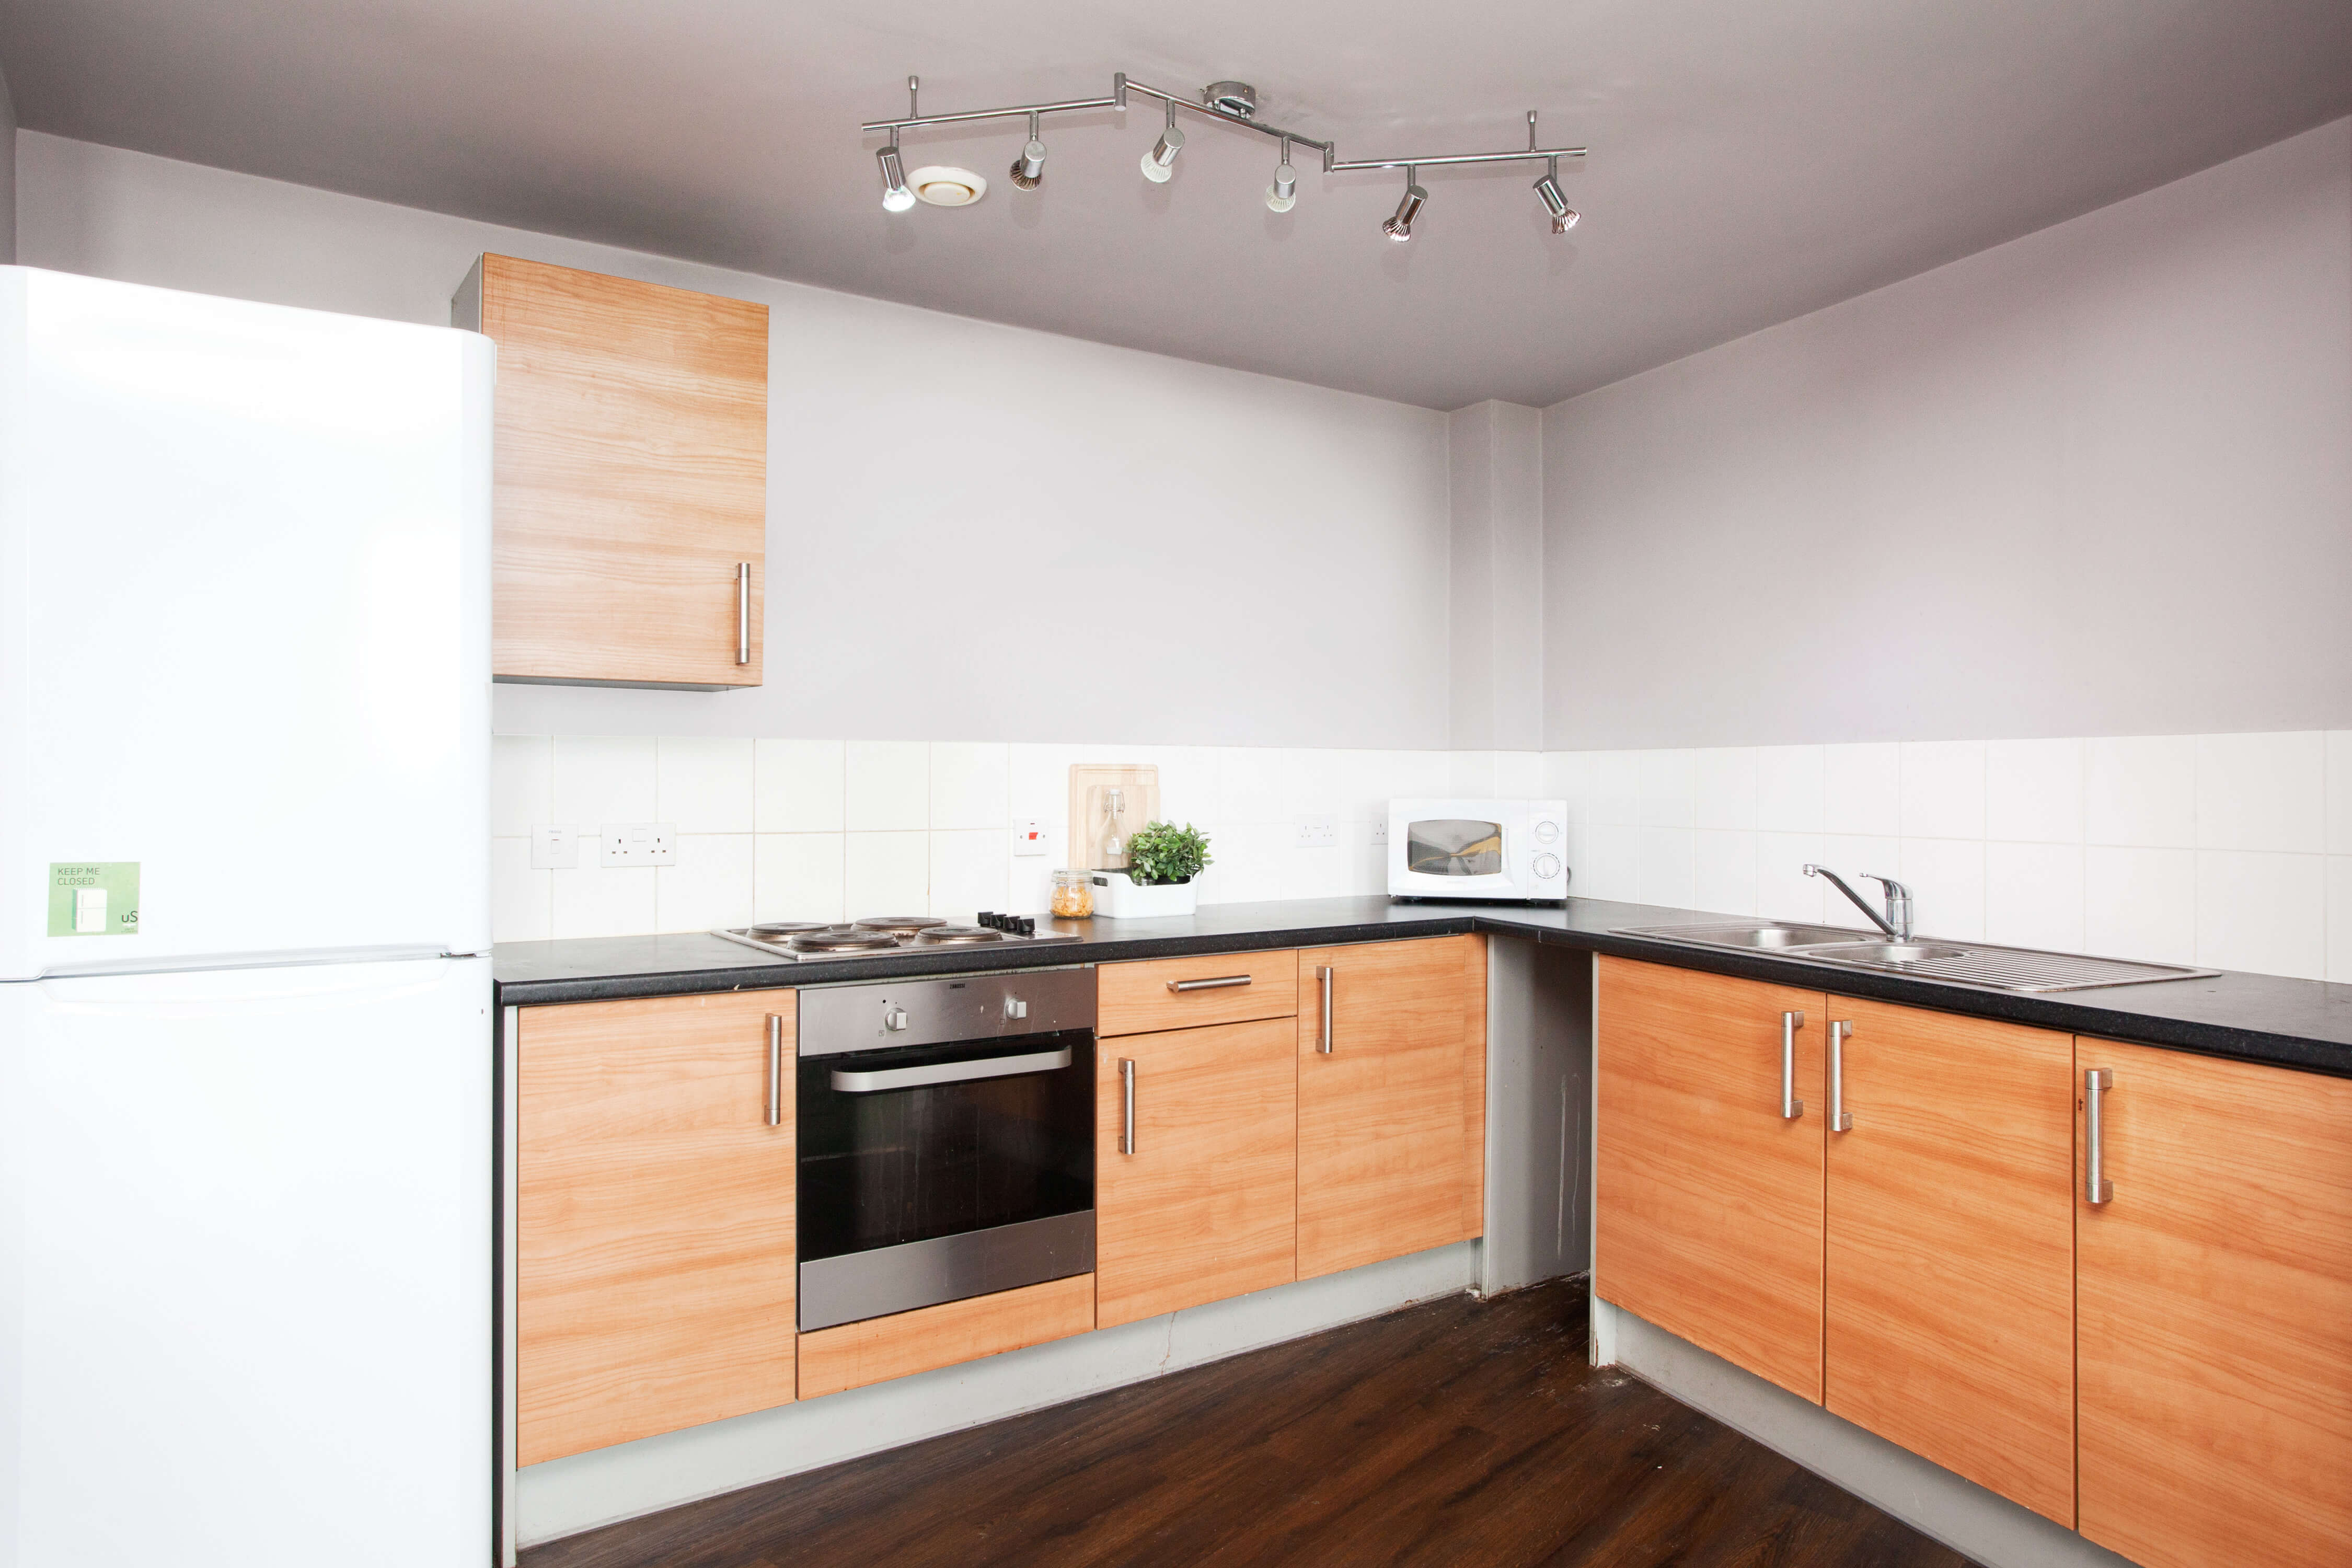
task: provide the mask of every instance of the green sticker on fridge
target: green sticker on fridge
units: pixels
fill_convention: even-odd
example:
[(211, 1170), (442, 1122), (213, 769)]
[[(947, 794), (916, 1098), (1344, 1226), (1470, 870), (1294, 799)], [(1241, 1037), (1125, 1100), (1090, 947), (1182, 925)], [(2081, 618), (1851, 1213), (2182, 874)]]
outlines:
[(49, 869), (47, 935), (54, 937), (136, 934), (139, 929), (140, 862), (79, 863), (51, 863)]

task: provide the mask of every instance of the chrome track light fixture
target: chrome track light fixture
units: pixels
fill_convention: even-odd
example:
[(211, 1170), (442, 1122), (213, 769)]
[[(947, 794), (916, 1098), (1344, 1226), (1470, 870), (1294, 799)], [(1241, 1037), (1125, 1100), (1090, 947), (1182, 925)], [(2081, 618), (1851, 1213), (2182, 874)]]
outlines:
[(898, 132), (891, 132), (889, 142), (877, 154), (883, 187), (882, 204), (886, 211), (896, 213), (907, 211), (916, 204), (916, 197), (907, 182), (898, 143)]
[(1297, 172), (1291, 161), (1293, 143), (1319, 151), (1324, 174), (1402, 169), (1407, 177), (1403, 197), (1381, 229), (1392, 242), (1408, 242), (1429, 194), (1418, 182), (1418, 168), (1542, 162), (1546, 169), (1533, 187), (1551, 218), (1551, 234), (1564, 236), (1580, 221), (1558, 183), (1559, 159), (1583, 159), (1585, 147), (1539, 147), (1535, 110), (1528, 111), (1528, 145), (1524, 151), (1357, 160), (1340, 159), (1334, 144), (1258, 121), (1256, 90), (1246, 82), (1224, 80), (1210, 83), (1197, 97), (1181, 96), (1137, 81), (1119, 71), (1108, 96), (928, 115), (919, 110), (919, 78), (908, 77), (908, 113), (903, 118), (865, 123), (865, 134), (888, 136), (879, 153), (886, 211), (905, 212), (916, 203), (900, 161), (899, 135), (905, 130), (1005, 119), (1026, 119), (1028, 137), (1010, 172), (1014, 188), (1033, 191), (1042, 184), (1046, 150), (1040, 134), (1045, 115), (1108, 110), (1124, 113), (1132, 91), (1164, 102), (1164, 128), (1139, 162), (1141, 174), (1154, 184), (1169, 183), (1186, 140), (1178, 121), (1179, 109), (1268, 136), (1280, 142), (1279, 162), (1263, 200), (1275, 214), (1291, 211), (1297, 200)]

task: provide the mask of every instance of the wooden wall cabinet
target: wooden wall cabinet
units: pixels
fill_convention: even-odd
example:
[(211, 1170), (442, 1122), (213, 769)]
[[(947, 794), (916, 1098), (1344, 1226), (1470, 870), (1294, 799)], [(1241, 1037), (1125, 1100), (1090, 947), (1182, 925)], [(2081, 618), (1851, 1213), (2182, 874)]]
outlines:
[(499, 680), (722, 689), (761, 684), (766, 510), (768, 313), (766, 306), (501, 256), (483, 255), (453, 303), (453, 321), (487, 334), (498, 344), (494, 470), (493, 674)]
[(1830, 1023), (1850, 1027), (1843, 1050), (1843, 1104), (1852, 1128), (1829, 1131), (1825, 1238), (1825, 1405), (1828, 1409), (2069, 1528), (2075, 1523), (2072, 1036), (1905, 1006), (1831, 997)]
[(1594, 1290), (1600, 1296), (1817, 1405), (1822, 1401), (1823, 1238), (1827, 1112), (1822, 1045), (1829, 1002), (1820, 994), (1602, 955), (1600, 963)]
[(2077, 1043), (2078, 1068), (2113, 1075), (2101, 1099), (2101, 1149), (2109, 1200), (2094, 1205), (2076, 1194), (2081, 1532), (2147, 1568), (2206, 1568), (2352, 1562), (2352, 1083), (2338, 1078), (2082, 1037)]
[(1486, 949), (1483, 936), (1464, 936), (1301, 950), (1297, 968), (1297, 1276), (1310, 1278), (1478, 1236), (1483, 1232), (1486, 1038)]
[[(793, 1120), (794, 992), (766, 992), (527, 1007), (520, 1011), (517, 1180), (517, 1449), (522, 1466), (791, 1402), (795, 1396), (796, 1171)], [(768, 1122), (772, 1095), (782, 1121)]]
[[(1096, 1322), (1105, 1328), (1260, 1289), (1296, 1278), (1297, 1142), (1294, 1021), (1279, 1018), (1103, 1038), (1097, 1053)], [(1129, 1064), (1132, 1064), (1134, 1149), (1126, 1148)]]

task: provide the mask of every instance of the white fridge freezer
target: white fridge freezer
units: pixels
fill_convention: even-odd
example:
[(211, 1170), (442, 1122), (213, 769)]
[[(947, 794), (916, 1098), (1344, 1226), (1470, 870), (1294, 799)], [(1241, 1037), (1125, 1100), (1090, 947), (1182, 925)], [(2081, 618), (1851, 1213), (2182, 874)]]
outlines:
[(477, 335), (0, 267), (0, 1568), (347, 1563), (479, 1564), (492, 1552), (494, 1058), (487, 952), (491, 345)]

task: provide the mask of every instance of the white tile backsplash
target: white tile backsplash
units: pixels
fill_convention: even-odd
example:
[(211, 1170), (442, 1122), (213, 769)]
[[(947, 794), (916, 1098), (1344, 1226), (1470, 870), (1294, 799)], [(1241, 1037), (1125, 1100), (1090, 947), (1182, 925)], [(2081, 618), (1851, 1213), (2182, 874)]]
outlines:
[(661, 737), (656, 743), (656, 812), (659, 820), (672, 824), (679, 834), (750, 834), (754, 828), (754, 742), (743, 738)]
[[(1370, 837), (1391, 798), (1460, 792), (1557, 795), (1569, 802), (1568, 854), (1575, 895), (1862, 927), (1863, 916), (1801, 868), (1809, 862), (1898, 876), (1914, 885), (1922, 934), (2352, 980), (2352, 731), (1533, 753), (838, 741), (500, 736), (494, 752), (492, 900), (500, 941), (697, 929), (752, 919), (836, 919), (875, 912), (1043, 911), (1050, 871), (1066, 858), (1067, 770), (1074, 763), (1151, 763), (1160, 769), (1162, 814), (1209, 833), (1215, 861), (1200, 886), (1203, 903), (1381, 893), (1388, 852)], [(677, 821), (679, 864), (608, 872), (594, 865), (593, 830), (605, 821)], [(546, 820), (586, 828), (581, 869), (531, 872), (526, 833)], [(1046, 827), (1048, 854), (1014, 858), (1008, 825), (1034, 818)], [(1337, 847), (1299, 848), (1298, 816), (1335, 816)]]
[(934, 832), (944, 830), (1004, 829), (1009, 822), (1009, 747), (1001, 743), (933, 742), (929, 748), (929, 826)]
[(656, 918), (663, 931), (694, 931), (749, 924), (755, 916), (754, 836), (751, 833), (703, 834), (681, 833), (677, 841), (674, 862), (654, 868), (656, 881)]
[(1985, 836), (1990, 840), (2018, 843), (2079, 844), (2084, 841), (2084, 742), (2075, 739), (1989, 742), (1986, 745)]
[(1828, 833), (1893, 837), (1901, 834), (1901, 747), (1894, 742), (1829, 745), (1823, 748), (1822, 829)]
[(552, 742), (549, 736), (495, 736), (492, 753), (490, 831), (494, 837), (526, 837), (534, 826), (557, 821), (552, 815)]
[(924, 742), (853, 741), (846, 742), (845, 778), (845, 826), (851, 832), (921, 830), (929, 828), (929, 746)]
[(657, 742), (652, 737), (555, 736), (551, 743), (551, 808), (554, 824), (574, 826), (592, 837), (603, 824), (652, 822), (657, 819)]
[(2315, 855), (2207, 850), (2197, 854), (2197, 963), (2217, 968), (2251, 969), (2312, 979), (2323, 978), (2326, 962), (2326, 858)]
[(2213, 735), (2197, 737), (2195, 803), (2198, 847), (2204, 849), (2317, 853), (2325, 849), (2325, 734), (2315, 731)]
[(1904, 742), (1899, 754), (1901, 834), (1906, 838), (1984, 838), (1987, 815), (1986, 746), (1980, 742)]
[(2085, 742), (2084, 813), (2086, 843), (2160, 848), (2196, 847), (2196, 738), (2191, 736), (2095, 738)]
[(845, 742), (836, 740), (761, 739), (755, 745), (755, 829), (761, 834), (839, 834), (845, 827)]

